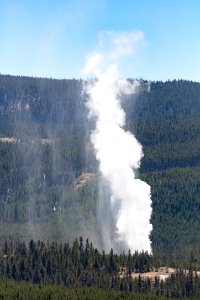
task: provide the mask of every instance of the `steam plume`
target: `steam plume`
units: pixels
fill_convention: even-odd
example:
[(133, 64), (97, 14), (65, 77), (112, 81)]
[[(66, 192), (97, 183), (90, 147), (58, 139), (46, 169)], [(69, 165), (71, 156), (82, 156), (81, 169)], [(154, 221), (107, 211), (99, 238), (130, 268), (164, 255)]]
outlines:
[(111, 191), (110, 203), (116, 214), (116, 223), (117, 239), (125, 243), (132, 251), (137, 250), (144, 250), (151, 251), (149, 236), (152, 226), (149, 221), (151, 214), (151, 209), (150, 186), (146, 183), (136, 178), (135, 171), (139, 168), (141, 159), (143, 155), (142, 147), (136, 139), (130, 132), (126, 132), (123, 128), (125, 124), (125, 114), (120, 104), (120, 97), (121, 93), (134, 93), (139, 84), (138, 80), (131, 84), (131, 83), (121, 78), (118, 69), (119, 63), (124, 56), (132, 54), (137, 49), (138, 45), (143, 43), (143, 33), (139, 31), (129, 32), (105, 32), (101, 33), (98, 49), (89, 55), (85, 66), (83, 70), (88, 76), (95, 76), (95, 80), (91, 81), (87, 86), (87, 93), (89, 93), (89, 98), (87, 103), (91, 116), (95, 117), (96, 123), (96, 128), (92, 134), (91, 138), (99, 165), (100, 171), (109, 184)]

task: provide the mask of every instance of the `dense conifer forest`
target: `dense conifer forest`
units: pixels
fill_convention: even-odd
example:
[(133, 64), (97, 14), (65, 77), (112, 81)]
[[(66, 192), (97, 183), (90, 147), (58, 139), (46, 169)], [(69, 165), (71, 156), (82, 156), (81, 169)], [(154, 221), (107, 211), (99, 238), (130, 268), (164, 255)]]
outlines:
[[(77, 279), (80, 285), (84, 285), (80, 280), (92, 281), (85, 285), (103, 289), (104, 285), (95, 285), (94, 281), (106, 281), (107, 289), (113, 284), (116, 295), (114, 299), (118, 299), (117, 293), (127, 293), (138, 284), (130, 282), (127, 276), (120, 283), (115, 275), (123, 261), (122, 257), (116, 256), (116, 266), (110, 274), (108, 265), (105, 273), (101, 268), (105, 268), (102, 254), (103, 248), (98, 208), (99, 191), (98, 186), (98, 167), (90, 141), (90, 133), (93, 128), (93, 120), (88, 120), (81, 80), (61, 80), (0, 75), (0, 239), (8, 242), (12, 240), (14, 255), (5, 260), (1, 257), (1, 274), (12, 279), (29, 281), (36, 284), (52, 284), (61, 282), (65, 284), (61, 266), (67, 258), (63, 258), (64, 243), (69, 243), (68, 248), (72, 251), (75, 239), (82, 236), (86, 241), (87, 237), (94, 245), (92, 257), (96, 259), (92, 263), (98, 271), (88, 269), (80, 258), (79, 267), (70, 269), (73, 286)], [(197, 267), (200, 262), (200, 119), (200, 83), (184, 80), (161, 82), (148, 82), (142, 79), (138, 95), (122, 96), (122, 104), (126, 112), (126, 129), (134, 133), (142, 145), (144, 154), (138, 176), (149, 183), (152, 189), (152, 218), (153, 230), (151, 234), (153, 257), (147, 259), (149, 264), (155, 260), (171, 263), (175, 261), (183, 265), (189, 262)], [(36, 250), (37, 272), (31, 268), (31, 252), (26, 248), (31, 239), (48, 241), (48, 245), (34, 243)], [(186, 288), (182, 288), (178, 278), (176, 288), (171, 286), (162, 293), (157, 289), (157, 296), (167, 296), (167, 291), (176, 297), (181, 290), (182, 296), (187, 295)], [(56, 253), (52, 261), (50, 257), (42, 259), (42, 255), (37, 256), (42, 246), (48, 254), (50, 251), (48, 247), (56, 247)], [(47, 266), (49, 260), (53, 274), (48, 276)], [(187, 286), (189, 278), (180, 272), (178, 276), (185, 276), (184, 281)], [(18, 289), (18, 283), (9, 280), (10, 284)], [(77, 272), (81, 272), (84, 279), (80, 279)], [(99, 290), (103, 299), (105, 291)], [(25, 248), (19, 255), (19, 247)], [(63, 298), (65, 291), (61, 289), (60, 292)], [(30, 289), (41, 289), (30, 285)], [(25, 260), (26, 266), (19, 265)], [(70, 290), (72, 300), (74, 291)], [(132, 295), (129, 299), (138, 299)], [(8, 299), (2, 294), (1, 299)], [(24, 273), (19, 271), (22, 266)], [(1, 255), (7, 255), (3, 250)], [(83, 295), (79, 298), (84, 299)]]
[[(156, 276), (153, 280), (149, 278), (144, 278), (140, 275), (132, 278), (132, 274), (148, 272), (154, 268), (158, 268), (163, 261), (154, 257), (146, 252), (130, 254), (131, 252), (116, 255), (111, 248), (109, 255), (104, 252), (100, 253), (87, 239), (85, 243), (81, 237), (79, 241), (74, 241), (72, 247), (67, 243), (63, 244), (59, 244), (55, 242), (34, 242), (32, 239), (28, 245), (23, 242), (1, 242), (0, 274), (1, 274), (0, 284), (4, 292), (0, 293), (1, 299), (7, 299), (6, 294), (10, 296), (15, 294), (15, 299), (24, 299), (31, 296), (35, 300), (37, 294), (43, 299), (65, 299), (66, 295), (70, 299), (166, 299), (163, 297), (172, 297), (179, 298), (200, 296), (200, 278), (190, 264), (187, 271), (177, 266), (176, 271), (164, 280)], [(22, 284), (10, 280), (12, 279), (23, 282)], [(36, 284), (40, 287), (34, 286), (31, 284)], [(24, 285), (25, 282), (30, 284)]]

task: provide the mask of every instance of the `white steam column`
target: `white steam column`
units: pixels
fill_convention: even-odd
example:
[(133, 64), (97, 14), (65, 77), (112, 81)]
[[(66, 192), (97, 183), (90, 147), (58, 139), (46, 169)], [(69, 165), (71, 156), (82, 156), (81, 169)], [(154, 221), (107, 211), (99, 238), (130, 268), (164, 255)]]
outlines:
[(139, 168), (141, 159), (143, 155), (142, 146), (130, 132), (125, 132), (124, 128), (125, 122), (125, 114), (120, 104), (120, 93), (134, 93), (139, 82), (132, 83), (120, 78), (118, 67), (121, 57), (127, 54), (132, 54), (136, 47), (143, 39), (143, 34), (139, 31), (133, 32), (103, 32), (100, 37), (99, 48), (89, 56), (83, 71), (89, 76), (93, 76), (97, 79), (92, 81), (87, 86), (87, 91), (89, 98), (87, 104), (91, 114), (96, 119), (96, 126), (95, 130), (92, 134), (91, 138), (100, 167), (100, 171), (109, 184), (111, 191), (111, 205), (117, 206), (116, 224), (117, 234), (117, 240), (125, 242), (130, 250), (146, 251), (151, 252), (151, 245), (149, 235), (152, 229), (152, 225), (150, 224), (151, 210), (150, 186), (146, 183), (135, 177), (135, 171)]

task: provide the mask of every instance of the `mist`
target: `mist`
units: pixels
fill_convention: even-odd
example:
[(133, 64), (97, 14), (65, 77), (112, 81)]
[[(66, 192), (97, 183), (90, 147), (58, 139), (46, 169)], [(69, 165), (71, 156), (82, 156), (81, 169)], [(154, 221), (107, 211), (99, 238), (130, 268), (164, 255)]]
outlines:
[[(17, 239), (30, 240), (41, 240), (46, 239), (72, 242), (81, 236), (95, 242), (99, 235), (97, 226), (92, 226), (93, 232), (90, 228), (95, 222), (95, 216), (88, 210), (87, 203), (82, 204), (83, 200), (82, 194), (87, 192), (89, 201), (95, 205), (96, 190), (94, 180), (88, 183), (89, 187), (77, 187), (76, 180), (83, 173), (95, 173), (91, 166), (91, 155), (87, 154), (89, 135), (86, 124), (86, 110), (81, 96), (82, 86), (81, 81), (75, 80), (58, 80), (21, 77), (1, 76), (2, 81), (1, 88), (4, 101), (1, 110), (2, 116), (0, 124), (2, 137), (1, 147), (9, 157), (6, 161), (8, 170), (3, 173), (8, 173), (8, 181), (5, 177), (2, 195), (2, 202), (1, 221), (10, 223), (5, 234)], [(88, 205), (92, 211), (92, 205)]]
[[(104, 250), (111, 247), (118, 251), (123, 248), (126, 249), (151, 252), (151, 245), (149, 237), (152, 227), (150, 223), (151, 211), (151, 197), (150, 186), (136, 177), (136, 172), (139, 168), (143, 154), (141, 145), (134, 136), (129, 132), (124, 130), (126, 116), (121, 106), (120, 101), (121, 96), (125, 94), (134, 94), (138, 91), (139, 85), (139, 81), (135, 81), (131, 82), (123, 79), (120, 67), (126, 66), (124, 58), (132, 57), (144, 40), (142, 31), (118, 32), (111, 32), (107, 31), (100, 34), (97, 49), (88, 55), (86, 63), (83, 69), (84, 74), (93, 79), (88, 80), (85, 89), (88, 96), (87, 106), (89, 110), (89, 118), (95, 118), (95, 128), (92, 132), (91, 139), (99, 165), (99, 170), (110, 189), (110, 198), (105, 197), (103, 192), (100, 193), (100, 203), (102, 230), (102, 237), (104, 244)], [(114, 236), (112, 232), (113, 221), (115, 230)], [(106, 186), (100, 184), (100, 190)]]

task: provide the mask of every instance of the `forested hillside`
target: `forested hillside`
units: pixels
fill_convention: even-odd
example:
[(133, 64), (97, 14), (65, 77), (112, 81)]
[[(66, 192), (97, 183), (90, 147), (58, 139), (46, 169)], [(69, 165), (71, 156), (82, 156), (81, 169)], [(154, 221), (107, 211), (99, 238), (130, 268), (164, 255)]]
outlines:
[[(90, 132), (93, 127), (92, 121), (88, 122), (81, 80), (61, 80), (8, 76), (0, 75), (0, 82), (0, 234), (0, 238), (25, 239), (45, 239), (71, 242), (77, 237), (82, 236), (91, 240), (100, 250), (103, 246), (101, 240), (100, 213), (98, 209), (98, 178), (97, 165), (89, 139)], [(138, 175), (149, 183), (152, 188), (152, 203), (153, 209), (152, 218), (153, 230), (151, 236), (153, 252), (160, 257), (184, 259), (190, 257), (193, 262), (200, 262), (200, 136), (200, 83), (179, 80), (164, 82), (151, 82), (149, 91), (147, 87), (149, 83), (145, 81), (141, 81), (140, 93), (136, 96), (124, 97), (122, 104), (127, 114), (126, 128), (135, 134), (143, 146), (144, 155)]]

